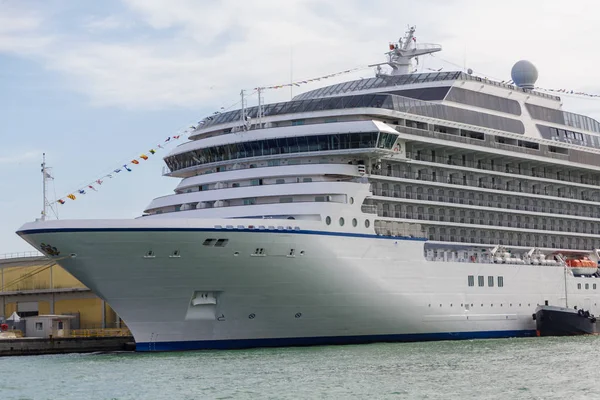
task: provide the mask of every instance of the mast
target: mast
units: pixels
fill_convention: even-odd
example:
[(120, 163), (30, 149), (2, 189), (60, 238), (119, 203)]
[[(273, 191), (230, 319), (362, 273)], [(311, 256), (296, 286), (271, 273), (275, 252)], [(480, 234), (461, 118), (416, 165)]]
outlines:
[[(47, 192), (48, 188), (48, 181), (52, 180), (55, 178), (50, 174), (51, 168), (46, 166), (46, 162), (45, 153), (43, 153), (43, 158), (41, 166), (41, 170), (43, 179), (42, 183), (43, 185), (43, 205), (41, 213), (41, 219), (42, 221), (46, 220), (48, 214), (48, 210), (51, 206), (48, 200)], [(58, 219), (58, 213), (53, 209), (56, 216)]]
[(567, 266), (565, 262), (564, 267), (564, 275), (565, 293), (565, 307), (568, 308), (568, 302), (567, 283)]
[(242, 89), (240, 93), (241, 99), (241, 117), (240, 115), (242, 129), (246, 130), (245, 129), (247, 121), (246, 120), (246, 107), (245, 90)]
[(416, 29), (413, 25), (406, 33), (404, 37), (399, 39), (398, 42), (393, 42), (389, 44), (389, 51), (385, 53), (389, 59), (383, 63), (373, 64), (368, 66), (375, 66), (388, 65), (392, 68), (391, 75), (393, 76), (406, 74), (410, 74), (412, 72), (412, 59), (416, 59), (418, 65), (418, 57), (423, 55), (430, 54), (441, 51), (442, 47), (436, 44), (422, 43), (418, 43), (414, 34)]
[(43, 153), (43, 161), (41, 165), (42, 169), (41, 170), (43, 178), (43, 206), (41, 214), (41, 219), (43, 222), (46, 218), (47, 212), (47, 190), (46, 183), (47, 177), (46, 166), (45, 157), (45, 153)]
[(260, 86), (258, 89), (257, 87), (258, 101), (257, 118), (259, 127), (263, 128), (262, 127), (263, 107), (262, 93), (262, 89)]

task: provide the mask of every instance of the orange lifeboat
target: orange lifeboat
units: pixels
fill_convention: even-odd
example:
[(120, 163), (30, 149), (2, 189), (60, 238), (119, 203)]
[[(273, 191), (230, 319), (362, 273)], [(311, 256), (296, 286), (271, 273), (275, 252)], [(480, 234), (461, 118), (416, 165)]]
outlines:
[(573, 260), (571, 259), (567, 259), (566, 261), (566, 265), (569, 267), (573, 267)]
[(577, 275), (592, 275), (596, 273), (598, 269), (598, 264), (594, 261), (585, 256), (579, 258), (572, 258), (565, 260), (565, 264), (569, 267), (572, 268), (572, 272)]

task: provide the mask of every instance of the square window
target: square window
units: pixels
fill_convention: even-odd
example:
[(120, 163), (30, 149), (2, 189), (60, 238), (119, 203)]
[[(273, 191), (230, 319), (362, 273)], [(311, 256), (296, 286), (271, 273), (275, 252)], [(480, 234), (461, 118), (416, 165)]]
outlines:
[(228, 242), (228, 239), (218, 239), (215, 244), (215, 247), (225, 247)]
[(35, 329), (38, 330), (43, 330), (43, 323), (41, 322), (36, 322), (35, 325)]
[(217, 239), (206, 239), (203, 243), (204, 246), (213, 246), (215, 244), (216, 240)]

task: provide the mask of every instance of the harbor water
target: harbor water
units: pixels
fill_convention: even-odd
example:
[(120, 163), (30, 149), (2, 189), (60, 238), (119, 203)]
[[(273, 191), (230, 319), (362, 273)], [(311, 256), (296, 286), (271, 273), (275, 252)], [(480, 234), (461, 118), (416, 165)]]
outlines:
[(0, 381), (0, 398), (5, 399), (266, 399), (341, 399), (354, 398), (367, 399), (579, 399), (600, 398), (600, 380), (598, 373), (600, 354), (600, 336), (458, 341), (418, 343), (310, 347), (164, 353), (146, 353), (78, 354), (0, 358), (0, 367), (3, 372)]

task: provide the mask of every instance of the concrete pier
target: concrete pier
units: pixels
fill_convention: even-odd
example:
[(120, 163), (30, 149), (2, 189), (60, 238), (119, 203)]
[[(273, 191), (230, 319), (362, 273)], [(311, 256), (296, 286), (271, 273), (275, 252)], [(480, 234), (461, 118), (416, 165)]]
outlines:
[(27, 338), (5, 339), (0, 340), (0, 356), (36, 355), (47, 354), (80, 353), (104, 351), (131, 351), (135, 350), (135, 344), (132, 336), (120, 336), (118, 337), (76, 337), (45, 339), (43, 338)]

